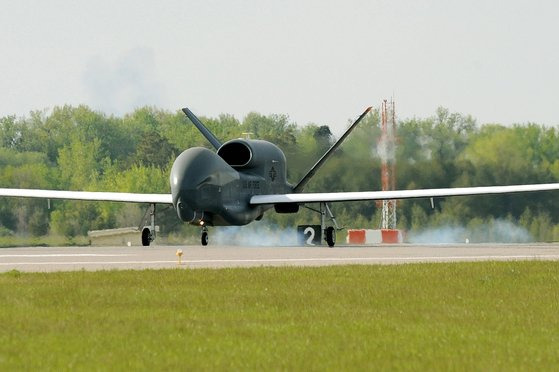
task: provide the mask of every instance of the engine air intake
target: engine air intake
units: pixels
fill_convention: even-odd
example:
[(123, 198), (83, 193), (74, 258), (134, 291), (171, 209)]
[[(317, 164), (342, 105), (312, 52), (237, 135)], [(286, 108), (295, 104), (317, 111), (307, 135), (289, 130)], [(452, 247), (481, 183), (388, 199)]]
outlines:
[(245, 143), (241, 142), (231, 142), (233, 141), (227, 143), (220, 147), (217, 153), (226, 163), (233, 167), (241, 167), (245, 166), (249, 163), (252, 158), (252, 153), (249, 147)]

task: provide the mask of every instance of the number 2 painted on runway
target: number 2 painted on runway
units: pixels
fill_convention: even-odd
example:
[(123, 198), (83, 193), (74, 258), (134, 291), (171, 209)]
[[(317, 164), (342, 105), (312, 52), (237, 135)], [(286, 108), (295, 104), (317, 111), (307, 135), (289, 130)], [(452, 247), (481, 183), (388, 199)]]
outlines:
[(309, 245), (315, 245), (313, 242), (315, 235), (315, 231), (312, 227), (308, 226), (304, 231), (304, 233), (305, 237), (308, 233), (309, 234), (309, 238), (306, 240), (306, 244)]

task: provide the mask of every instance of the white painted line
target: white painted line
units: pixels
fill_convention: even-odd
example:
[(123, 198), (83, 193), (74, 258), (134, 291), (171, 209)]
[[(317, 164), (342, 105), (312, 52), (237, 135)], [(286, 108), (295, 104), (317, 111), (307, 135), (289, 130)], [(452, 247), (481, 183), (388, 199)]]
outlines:
[(9, 254), (1, 255), (0, 253), (0, 258), (14, 258), (21, 257), (25, 258), (46, 257), (120, 257), (135, 256), (132, 254), (95, 254), (85, 253), (83, 254)]
[(533, 259), (548, 258), (559, 259), (559, 255), (511, 255), (507, 256), (503, 255), (489, 255), (487, 256), (427, 256), (405, 257), (336, 257), (302, 258), (250, 259), (227, 259), (205, 260), (193, 260), (183, 259), (183, 262), (190, 263), (223, 263), (248, 262), (246, 263), (255, 262), (283, 262), (330, 261), (396, 261), (419, 260), (452, 260), (475, 259)]
[(148, 264), (171, 263), (175, 263), (178, 261), (62, 261), (58, 262), (26, 262), (0, 263), (0, 266), (23, 265), (53, 265), (51, 266), (60, 265), (108, 265), (131, 264)]
[[(192, 264), (231, 263), (262, 263), (317, 262), (341, 262), (364, 261), (375, 261), (379, 262), (386, 261), (437, 261), (460, 260), (535, 260), (548, 259), (559, 260), (559, 255), (489, 255), (487, 256), (430, 256), (408, 257), (345, 257), (313, 258), (281, 258), (259, 259), (226, 259), (204, 260), (193, 260), (183, 259), (183, 267)], [(0, 263), (0, 266), (33, 265), (126, 265), (132, 265), (137, 264), (141, 265), (158, 264), (176, 264), (177, 260), (167, 260), (139, 261), (79, 261), (57, 262), (22, 262)]]

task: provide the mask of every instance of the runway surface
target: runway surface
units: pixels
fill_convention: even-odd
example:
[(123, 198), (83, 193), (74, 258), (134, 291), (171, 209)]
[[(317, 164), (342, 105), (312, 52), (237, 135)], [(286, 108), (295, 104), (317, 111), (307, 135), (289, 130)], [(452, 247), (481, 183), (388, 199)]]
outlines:
[[(117, 247), (70, 247), (6, 248), (0, 249), (0, 272), (14, 270), (35, 272), (56, 271), (129, 269), (252, 267), (259, 266), (313, 266), (351, 264), (398, 264), (420, 262), (437, 262), (507, 260), (559, 260), (559, 243), (552, 244), (501, 244), (421, 245), (346, 246), (332, 248), (324, 247), (259, 247), (213, 246), (203, 247), (187, 246)], [(182, 265), (178, 265), (177, 248), (183, 250)]]

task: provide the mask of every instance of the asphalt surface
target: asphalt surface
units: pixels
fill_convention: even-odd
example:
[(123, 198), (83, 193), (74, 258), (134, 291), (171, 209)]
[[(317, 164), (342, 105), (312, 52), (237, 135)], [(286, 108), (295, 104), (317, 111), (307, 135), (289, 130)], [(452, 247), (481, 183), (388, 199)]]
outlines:
[[(87, 270), (190, 268), (256, 267), (261, 266), (315, 266), (349, 264), (398, 264), (422, 262), (438, 262), (506, 260), (559, 260), (559, 243), (551, 244), (499, 244), (423, 245), (342, 246), (333, 248), (323, 247), (260, 247), (214, 246), (203, 247), (191, 246), (113, 247), (60, 247), (6, 248), (0, 249), (0, 272), (14, 270), (34, 272)], [(179, 249), (183, 252), (180, 266), (176, 254)]]

